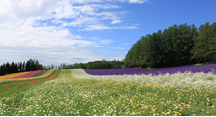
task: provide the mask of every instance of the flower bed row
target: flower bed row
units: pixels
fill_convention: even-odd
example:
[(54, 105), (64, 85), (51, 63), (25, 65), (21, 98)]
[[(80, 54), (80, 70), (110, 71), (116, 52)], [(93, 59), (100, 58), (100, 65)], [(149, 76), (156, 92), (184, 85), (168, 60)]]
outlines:
[(24, 75), (30, 72), (28, 71), (29, 72), (24, 72), (14, 73), (6, 75), (0, 76), (0, 80), (1, 79), (11, 78)]
[(21, 78), (26, 78), (31, 77), (45, 70), (38, 70), (36, 71), (32, 71), (23, 75), (15, 77), (9, 78), (8, 79)]
[(156, 75), (169, 73), (170, 74), (176, 73), (179, 72), (183, 73), (187, 71), (190, 71), (191, 73), (202, 72), (207, 73), (213, 70), (216, 70), (216, 64), (209, 64), (211, 65), (207, 65), (191, 66), (193, 65), (187, 66), (176, 67), (164, 68), (156, 69), (152, 70), (144, 69), (133, 68), (117, 69), (84, 69), (86, 73), (93, 75), (131, 75), (138, 74), (136, 75), (142, 74), (149, 75), (147, 74), (152, 74)]
[(26, 80), (38, 79), (42, 79), (50, 76), (55, 70), (56, 69), (50, 69), (50, 70), (43, 74), (39, 76), (35, 76), (23, 78), (19, 78), (9, 79), (4, 79), (0, 80), (0, 83), (7, 82), (21, 81)]
[(137, 75), (92, 75), (87, 73), (82, 69), (71, 69), (72, 73), (71, 73), (75, 78), (79, 78), (95, 79), (101, 81), (133, 81), (146, 84), (161, 85), (165, 86), (169, 85), (174, 86), (191, 86), (195, 88), (201, 87), (205, 87), (209, 89), (216, 89), (216, 75), (213, 73), (202, 73), (204, 72), (198, 73), (178, 73), (170, 74), (168, 73), (164, 75), (163, 74), (157, 75), (143, 75), (145, 74)]
[(16, 81), (8, 83), (4, 83), (0, 84), (2, 85), (1, 91), (3, 89), (7, 89), (11, 90), (15, 88), (24, 88), (25, 85), (35, 85), (37, 83), (41, 84), (43, 82), (47, 80), (51, 80), (57, 76), (59, 72), (59, 71), (55, 72), (51, 75), (51, 76), (43, 78), (44, 79), (35, 79), (29, 80), (27, 79), (23, 81)]

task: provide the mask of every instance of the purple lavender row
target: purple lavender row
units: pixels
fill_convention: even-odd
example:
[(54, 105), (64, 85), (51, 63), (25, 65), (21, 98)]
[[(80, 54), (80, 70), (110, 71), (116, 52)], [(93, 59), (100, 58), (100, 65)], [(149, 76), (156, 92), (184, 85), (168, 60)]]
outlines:
[(191, 71), (193, 73), (198, 72), (202, 72), (207, 73), (213, 69), (216, 71), (216, 64), (212, 64), (208, 65), (204, 65), (194, 66), (193, 65), (177, 67), (163, 68), (151, 70), (145, 69), (133, 68), (117, 69), (84, 69), (86, 73), (93, 75), (125, 75), (123, 74), (127, 75), (131, 75), (138, 74), (136, 75), (145, 74), (145, 75), (152, 74), (157, 75), (161, 73), (162, 74), (170, 73), (171, 74), (179, 72), (184, 73), (186, 71)]
[(11, 78), (7, 78), (9, 79), (20, 78), (26, 78), (31, 77), (45, 70), (38, 70), (36, 71), (32, 71), (26, 74), (19, 76)]

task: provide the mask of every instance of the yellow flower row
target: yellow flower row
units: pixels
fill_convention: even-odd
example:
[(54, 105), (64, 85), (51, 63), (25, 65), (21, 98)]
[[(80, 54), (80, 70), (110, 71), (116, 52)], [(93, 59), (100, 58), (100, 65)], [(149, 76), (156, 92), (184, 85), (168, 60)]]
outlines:
[(8, 82), (19, 81), (26, 80), (39, 79), (45, 78), (50, 76), (56, 69), (50, 69), (50, 70), (39, 76), (34, 76), (26, 78), (22, 78), (8, 79), (4, 79), (0, 80), (0, 83), (4, 82)]
[(3, 79), (17, 77), (28, 73), (30, 72), (20, 72), (18, 73), (14, 73), (2, 76), (0, 76), (0, 79)]

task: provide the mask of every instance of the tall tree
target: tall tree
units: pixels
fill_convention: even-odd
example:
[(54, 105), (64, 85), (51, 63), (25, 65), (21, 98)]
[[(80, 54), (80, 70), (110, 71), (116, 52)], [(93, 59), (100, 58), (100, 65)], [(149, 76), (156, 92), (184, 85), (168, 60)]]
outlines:
[(32, 71), (32, 66), (33, 68), (32, 64), (33, 66), (33, 60), (31, 59), (27, 61), (26, 64), (26, 71)]
[(194, 38), (194, 45), (195, 45), (193, 49), (192, 48), (191, 52), (193, 55), (191, 59), (197, 59), (201, 58), (199, 59), (204, 59), (205, 64), (208, 61), (210, 53), (208, 53), (209, 51), (209, 43), (211, 39), (210, 34), (210, 28), (209, 23), (208, 21), (205, 25), (201, 25), (199, 28), (199, 32), (198, 34), (199, 36)]
[(11, 72), (11, 67), (9, 62), (7, 62), (6, 65), (6, 73), (10, 74)]
[(22, 67), (22, 70), (20, 71), (26, 71), (26, 65), (24, 60)]
[(16, 73), (17, 71), (17, 64), (16, 66), (14, 62), (12, 62), (11, 65), (11, 73)]
[(210, 25), (210, 29), (209, 30), (210, 34), (208, 46), (209, 47), (209, 51), (207, 53), (209, 56), (209, 60), (212, 60), (210, 61), (214, 60), (215, 62), (216, 58), (216, 23), (214, 23)]
[(174, 51), (173, 48), (172, 37), (173, 27), (169, 27), (168, 29), (165, 29), (162, 33), (161, 41), (163, 50), (164, 52), (164, 57), (163, 64), (164, 62), (164, 67), (169, 67), (173, 66), (174, 61), (171, 59), (174, 57), (173, 52)]

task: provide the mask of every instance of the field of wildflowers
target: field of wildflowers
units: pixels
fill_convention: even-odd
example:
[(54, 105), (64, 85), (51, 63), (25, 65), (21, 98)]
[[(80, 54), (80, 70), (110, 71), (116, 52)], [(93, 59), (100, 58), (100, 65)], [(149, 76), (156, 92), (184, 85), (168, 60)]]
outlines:
[[(61, 71), (57, 78), (45, 81), (41, 83), (32, 85), (26, 85), (25, 90), (19, 90), (18, 94), (14, 89), (10, 90), (11, 87), (4, 89), (4, 95), (1, 95), (0, 104), (0, 115), (18, 115), (23, 116), (27, 115), (32, 116), (45, 116), (74, 115), (116, 115), (127, 116), (150, 115), (148, 116), (157, 115), (185, 115), (189, 116), (196, 115), (208, 116), (212, 115), (216, 115), (216, 101), (215, 88), (211, 88), (213, 84), (206, 87), (199, 87), (195, 88), (191, 85), (186, 86), (166, 84), (167, 85), (162, 85), (154, 83), (141, 83), (135, 80), (101, 80), (104, 76), (98, 76), (98, 78), (77, 78), (79, 69), (77, 70), (61, 70)], [(170, 78), (174, 76), (170, 76)]]

